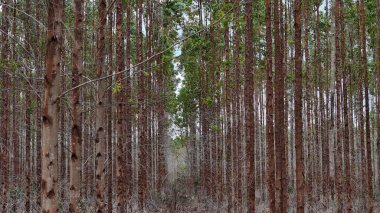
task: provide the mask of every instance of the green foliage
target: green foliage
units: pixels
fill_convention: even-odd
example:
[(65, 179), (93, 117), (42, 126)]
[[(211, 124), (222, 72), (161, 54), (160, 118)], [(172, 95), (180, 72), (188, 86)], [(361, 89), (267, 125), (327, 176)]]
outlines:
[(119, 94), (117, 93), (121, 92), (121, 84), (119, 83), (115, 83), (113, 87), (112, 88), (112, 93), (115, 94)]
[(217, 133), (221, 132), (221, 128), (217, 125), (213, 124), (212, 126), (211, 124), (211, 130), (216, 133)]

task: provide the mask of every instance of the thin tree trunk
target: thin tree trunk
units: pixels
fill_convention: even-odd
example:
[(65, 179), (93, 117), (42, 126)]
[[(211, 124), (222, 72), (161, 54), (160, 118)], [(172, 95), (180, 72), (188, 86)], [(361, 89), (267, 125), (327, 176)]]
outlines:
[(265, 0), (266, 16), (266, 69), (266, 132), (267, 154), (267, 178), (269, 205), (270, 212), (273, 213), (275, 212), (275, 165), (274, 150), (275, 152), (274, 145), (273, 118), (273, 93), (272, 70), (272, 22), (271, 17), (272, 5), (271, 0)]
[(364, 78), (364, 82), (365, 104), (365, 111), (366, 137), (367, 171), (368, 177), (367, 181), (368, 191), (367, 190), (368, 196), (368, 212), (374, 212), (373, 199), (374, 201), (372, 178), (373, 180), (372, 161), (372, 149), (370, 133), (370, 116), (369, 112), (370, 108), (369, 101), (369, 88), (368, 72), (367, 59), (367, 55), (366, 46), (367, 48), (366, 39), (366, 22), (365, 9), (364, 0), (360, 0), (361, 19), (361, 23), (362, 29), (361, 27), (362, 37), (361, 35), (362, 43), (362, 50)]
[[(36, 119), (35, 123), (36, 127), (36, 176), (37, 194), (36, 203), (38, 208), (41, 208), (41, 197), (42, 193), (41, 189), (42, 175), (42, 154), (41, 156), (42, 148), (42, 106), (41, 100), (42, 94), (42, 90), (40, 84), (40, 82), (36, 81), (37, 94), (34, 96), (36, 100)], [(42, 59), (41, 54), (38, 48), (40, 46), (36, 45), (34, 47), (35, 51), (33, 56), (37, 58), (36, 66), (37, 76), (42, 78)], [(40, 20), (41, 12), (40, 14), (41, 5), (41, 1), (35, 0), (36, 10), (35, 12), (37, 20)], [(35, 42), (37, 45), (40, 38), (40, 27), (36, 24), (35, 37), (37, 42)]]
[[(306, 127), (307, 155), (306, 165), (307, 165), (306, 185), (307, 197), (307, 201), (310, 210), (312, 203), (313, 178), (312, 175), (312, 159), (311, 148), (312, 144), (311, 133), (311, 102), (310, 97), (311, 97), (309, 89), (307, 89), (306, 92), (305, 103), (306, 101), (306, 123), (307, 123)], [(309, 8), (308, 10), (309, 5), (308, 0), (303, 1), (304, 10), (303, 10), (305, 18), (304, 17), (305, 34), (304, 38), (305, 58), (305, 67), (306, 71), (305, 88), (308, 88), (311, 80), (310, 79), (311, 73), (310, 75), (309, 52), (309, 38), (308, 40), (309, 34)]]
[[(25, 148), (26, 150), (25, 159), (26, 169), (25, 167), (26, 187), (25, 189), (26, 193), (25, 208), (26, 212), (30, 212), (31, 190), (31, 146), (30, 148), (31, 140), (31, 105), (30, 90), (31, 89), (27, 88), (25, 101), (25, 126), (26, 130), (25, 135)], [(30, 52), (30, 26), (29, 28), (30, 23), (29, 18), (27, 18), (25, 24), (25, 47), (26, 51)], [(25, 7), (25, 12), (30, 15), (30, 0), (26, 0)], [(26, 76), (31, 77), (31, 75), (30, 70)], [(18, 161), (18, 155), (17, 153), (17, 158), (16, 158)], [(17, 129), (15, 127), (14, 131)], [(17, 144), (14, 145), (18, 146)]]
[[(70, 204), (69, 206), (70, 212), (79, 212), (80, 191), (81, 175), (81, 159), (82, 135), (81, 106), (81, 98), (80, 100), (81, 88), (75, 88), (72, 93), (72, 122), (71, 135), (70, 158)], [(73, 65), (72, 76), (73, 76), (72, 87), (76, 87), (81, 83), (82, 67), (82, 53), (83, 31), (82, 23), (83, 15), (83, 1), (79, 0), (75, 0), (75, 19), (74, 38), (74, 42), (72, 58), (72, 67)]]
[(367, 196), (366, 192), (367, 184), (367, 180), (366, 176), (367, 174), (366, 170), (365, 157), (365, 141), (364, 124), (363, 109), (362, 111), (363, 105), (363, 74), (362, 69), (363, 71), (362, 43), (361, 34), (362, 22), (360, 12), (360, 7), (359, 0), (358, 0), (356, 4), (357, 8), (358, 22), (358, 44), (359, 52), (358, 50), (359, 65), (361, 72), (359, 72), (358, 81), (358, 94), (359, 104), (358, 108), (359, 124), (360, 145), (361, 149), (360, 151), (361, 155), (361, 160), (360, 158), (361, 164), (361, 181), (362, 197), (364, 200), (364, 202), (367, 202)]
[(301, 9), (301, 0), (295, 0), (295, 9), (294, 14), (295, 18), (295, 22), (294, 26), (295, 30), (295, 95), (295, 101), (294, 105), (295, 115), (295, 137), (296, 159), (296, 173), (297, 195), (297, 212), (302, 213), (304, 212), (304, 179), (303, 154), (303, 131), (302, 108), (302, 54), (301, 50), (302, 46), (301, 41), (301, 28), (302, 30), (301, 17), (302, 12)]
[[(345, 38), (344, 21), (344, 15), (341, 15), (341, 24), (341, 52), (342, 64), (341, 66), (342, 70), (343, 92), (343, 120), (344, 126), (343, 130), (344, 136), (343, 140), (344, 152), (345, 174), (346, 201), (347, 209), (348, 213), (353, 211), (351, 195), (352, 193), (351, 178), (351, 174), (350, 170), (351, 168), (350, 164), (349, 133), (348, 113), (347, 88), (347, 81), (346, 58)], [(341, 2), (341, 7), (340, 9), (342, 14), (343, 14), (344, 8), (343, 2)]]
[(341, 19), (340, 0), (335, 0), (335, 9), (334, 7), (335, 15), (335, 21), (336, 33), (335, 31), (336, 59), (335, 63), (336, 68), (335, 72), (336, 80), (336, 126), (337, 130), (336, 151), (337, 149), (336, 156), (336, 161), (335, 165), (336, 173), (336, 179), (337, 191), (336, 191), (338, 199), (338, 207), (337, 211), (342, 213), (343, 209), (343, 179), (342, 174), (343, 176), (342, 161), (342, 144), (341, 137), (342, 139), (341, 118), (341, 78), (340, 74), (342, 70), (341, 44), (341, 40), (340, 36), (341, 32)]
[(286, 159), (284, 133), (284, 77), (283, 62), (283, 53), (281, 44), (282, 40), (281, 36), (281, 27), (280, 16), (282, 16), (279, 5), (282, 1), (275, 0), (274, 9), (274, 21), (275, 29), (274, 27), (275, 35), (275, 77), (274, 87), (275, 101), (275, 133), (276, 155), (276, 196), (276, 200), (278, 200), (276, 208), (276, 212), (287, 212), (287, 191), (286, 170), (285, 163)]
[[(107, 180), (108, 178), (107, 187), (107, 209), (108, 213), (112, 213), (113, 209), (113, 196), (114, 176), (114, 171), (115, 171), (114, 167), (116, 166), (113, 159), (113, 145), (112, 140), (113, 128), (112, 124), (113, 114), (113, 107), (112, 90), (108, 89), (107, 102), (109, 105), (107, 109), (107, 144), (108, 148), (107, 153), (108, 159), (108, 167)], [(112, 9), (109, 9), (108, 16), (108, 75), (112, 75), (114, 70), (113, 69), (113, 22), (114, 14)], [(113, 79), (109, 77), (108, 82), (108, 88), (112, 88), (113, 83)], [(108, 0), (109, 7), (113, 0)]]
[[(105, 148), (106, 144), (105, 125), (106, 116), (105, 111), (106, 85), (106, 81), (101, 80), (97, 82), (96, 95), (96, 111), (95, 120), (96, 130), (95, 141), (95, 153), (96, 151), (95, 158), (96, 174), (95, 178), (96, 184), (96, 202), (97, 212), (104, 212), (105, 194)], [(99, 18), (97, 37), (96, 57), (97, 59), (96, 67), (97, 73), (96, 77), (99, 78), (103, 77), (105, 74), (104, 54), (105, 44), (105, 30), (104, 30), (106, 23), (106, 0), (100, 0), (98, 4)]]
[[(226, 113), (225, 111), (226, 117), (226, 143), (225, 147), (226, 157), (226, 193), (228, 205), (226, 210), (230, 211), (233, 206), (233, 189), (232, 185), (233, 181), (232, 166), (233, 166), (232, 153), (232, 130), (231, 107), (231, 71), (227, 65), (224, 70), (225, 74), (225, 103)], [(230, 46), (229, 29), (228, 24), (224, 29), (224, 52), (225, 50), (224, 56), (225, 60), (230, 60)], [(228, 3), (228, 0), (225, 1)]]
[[(117, 212), (124, 212), (126, 207), (126, 192), (127, 194), (126, 185), (127, 176), (126, 171), (126, 151), (125, 128), (125, 102), (126, 104), (125, 95), (126, 91), (125, 90), (126, 85), (124, 75), (121, 73), (116, 75), (116, 85), (121, 89), (116, 92), (116, 124), (117, 138), (116, 155), (117, 159), (116, 163), (117, 193)], [(118, 0), (116, 4), (116, 65), (116, 69), (118, 73), (124, 70), (124, 35), (122, 27), (123, 23), (123, 8), (122, 1)]]
[(247, 205), (248, 212), (255, 213), (255, 154), (255, 150), (254, 113), (254, 105), (253, 100), (254, 88), (254, 84), (253, 80), (254, 76), (253, 55), (253, 23), (252, 12), (253, 6), (251, 0), (245, 0), (245, 43), (246, 47), (245, 52), (245, 84), (244, 88), (245, 122), (245, 138), (246, 142), (247, 170)]
[[(9, 96), (10, 92), (9, 79), (10, 68), (9, 63), (9, 57), (10, 49), (8, 36), (9, 28), (9, 6), (2, 6), (2, 21), (1, 25), (2, 37), (2, 48), (1, 53), (2, 69), (2, 91), (1, 95), (2, 99), (1, 116), (2, 121), (1, 132), (1, 157), (2, 165), (1, 167), (2, 175), (1, 179), (2, 201), (1, 211), (5, 212), (8, 204), (7, 199), (9, 187), (9, 145), (8, 141), (9, 111)], [(8, 0), (2, 0), (3, 5), (8, 5)]]
[[(126, 104), (125, 108), (126, 112), (125, 116), (126, 116), (126, 124), (125, 128), (126, 140), (126, 146), (125, 150), (126, 154), (126, 175), (130, 177), (126, 179), (126, 187), (127, 192), (126, 195), (127, 203), (131, 198), (133, 190), (132, 188), (133, 186), (132, 175), (133, 177), (132, 162), (132, 118), (133, 120), (131, 109), (131, 87), (132, 79), (131, 81), (130, 70), (126, 74), (126, 92), (125, 96)], [(131, 47), (131, 41), (130, 37), (131, 25), (131, 1), (128, 1), (126, 7), (126, 30), (125, 34), (126, 40), (126, 57), (125, 66), (128, 70), (130, 68), (131, 60), (131, 53), (130, 55)]]
[[(139, 75), (138, 84), (138, 146), (138, 156), (139, 160), (138, 177), (138, 205), (140, 210), (143, 211), (145, 203), (148, 180), (147, 179), (147, 152), (146, 129), (146, 119), (145, 96), (145, 84), (144, 69), (143, 65), (139, 65), (138, 70)], [(142, 63), (143, 59), (143, 36), (142, 32), (143, 8), (143, 0), (138, 0), (137, 5), (137, 40), (136, 44), (137, 52), (137, 63)]]
[[(376, 66), (377, 82), (380, 82), (380, 1), (377, 1), (377, 34), (376, 53)], [(377, 135), (378, 163), (378, 174), (380, 177), (380, 84), (377, 84)], [(380, 178), (378, 178), (378, 190), (380, 190)]]
[[(333, 80), (329, 80), (328, 76), (332, 72), (332, 68), (331, 64), (332, 58), (330, 59), (332, 53), (330, 40), (332, 39), (330, 35), (327, 39), (327, 46), (326, 48), (327, 52), (325, 55), (326, 58), (325, 69), (326, 76), (325, 87), (326, 104), (323, 106), (326, 108), (325, 115), (325, 123), (324, 127), (325, 129), (323, 132), (325, 140), (322, 146), (322, 162), (323, 188), (323, 192), (325, 211), (328, 207), (327, 203), (329, 200), (329, 195), (330, 173), (330, 146), (329, 135), (330, 122), (328, 114), (329, 112), (330, 90), (329, 89), (330, 85), (330, 81), (333, 82)], [(326, 0), (325, 7), (326, 17), (330, 17), (328, 15), (329, 10), (328, 7), (328, 0)]]

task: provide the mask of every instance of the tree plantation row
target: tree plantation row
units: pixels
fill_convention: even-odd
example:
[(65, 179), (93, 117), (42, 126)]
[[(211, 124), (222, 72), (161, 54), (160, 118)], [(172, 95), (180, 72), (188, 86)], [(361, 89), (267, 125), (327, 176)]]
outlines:
[(1, 183), (0, 212), (249, 212), (283, 213), (288, 212), (380, 212), (380, 0), (91, 0), (1, 0), (0, 55), (0, 117), (0, 179)]

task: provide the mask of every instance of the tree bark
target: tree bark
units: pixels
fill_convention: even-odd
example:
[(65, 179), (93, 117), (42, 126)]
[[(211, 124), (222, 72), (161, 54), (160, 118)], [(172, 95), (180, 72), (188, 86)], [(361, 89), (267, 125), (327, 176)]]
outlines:
[[(113, 152), (113, 139), (112, 141), (113, 133), (113, 102), (113, 91), (109, 88), (112, 88), (113, 84), (113, 79), (109, 77), (108, 81), (107, 102), (109, 104), (107, 107), (107, 147), (108, 145), (107, 153), (108, 159), (107, 157), (108, 162), (107, 175), (108, 182), (107, 183), (107, 209), (108, 213), (112, 213), (113, 209), (113, 187), (116, 185), (114, 180), (115, 175), (114, 175), (116, 164), (114, 161)], [(107, 15), (108, 15), (108, 50), (107, 48), (108, 54), (108, 75), (112, 75), (114, 71), (113, 68), (113, 22), (114, 15), (113, 8), (111, 4), (114, 0), (109, 0), (108, 3), (110, 8)]]
[(146, 125), (146, 117), (145, 94), (145, 76), (144, 67), (141, 63), (143, 62), (143, 36), (142, 32), (143, 8), (143, 0), (138, 0), (137, 5), (137, 40), (136, 44), (137, 52), (137, 63), (140, 64), (137, 69), (139, 77), (138, 78), (138, 156), (139, 160), (138, 177), (138, 205), (140, 210), (143, 211), (145, 203), (148, 180), (147, 179), (147, 155), (146, 157), (148, 147), (146, 139), (147, 135), (146, 134), (147, 129), (145, 123)]
[(53, 0), (48, 2), (48, 22), (46, 56), (46, 65), (44, 91), (45, 91), (44, 104), (44, 110), (42, 119), (43, 123), (42, 146), (42, 195), (42, 212), (50, 213), (54, 213), (58, 211), (57, 194), (57, 187), (58, 169), (57, 165), (58, 161), (58, 116), (58, 103), (57, 98), (60, 92), (61, 87), (60, 82), (61, 66), (60, 68), (63, 27), (63, 0)]
[[(9, 93), (10, 95), (9, 75), (10, 71), (9, 60), (10, 49), (8, 36), (9, 28), (9, 6), (2, 6), (2, 21), (1, 25), (2, 37), (2, 48), (1, 52), (2, 70), (2, 90), (1, 95), (2, 99), (1, 116), (2, 120), (1, 133), (1, 158), (2, 162), (1, 165), (2, 173), (1, 182), (2, 196), (1, 211), (5, 212), (7, 208), (7, 198), (9, 187), (9, 145), (8, 141), (9, 113)], [(2, 0), (3, 5), (8, 5), (8, 0)]]
[(286, 171), (287, 169), (285, 165), (286, 157), (285, 149), (284, 120), (284, 81), (283, 58), (283, 52), (281, 44), (282, 40), (280, 15), (281, 17), (282, 15), (279, 4), (283, 3), (281, 1), (275, 0), (274, 7), (274, 28), (275, 40), (274, 38), (275, 46), (275, 77), (274, 81), (275, 107), (275, 133), (276, 155), (276, 196), (276, 200), (278, 200), (276, 207), (276, 212), (287, 212), (287, 184)]
[[(106, 144), (105, 125), (106, 116), (105, 111), (106, 86), (106, 81), (101, 80), (97, 82), (96, 95), (96, 108), (95, 123), (96, 127), (95, 144), (95, 157), (96, 175), (95, 179), (96, 183), (96, 202), (97, 212), (104, 212), (105, 194), (105, 148)], [(105, 74), (104, 54), (105, 44), (105, 30), (104, 30), (106, 23), (106, 0), (100, 0), (98, 4), (99, 18), (97, 37), (96, 57), (97, 61), (96, 66), (97, 73), (96, 77), (99, 78), (103, 77)]]
[(294, 96), (295, 100), (294, 106), (295, 114), (295, 138), (296, 160), (296, 173), (297, 195), (297, 212), (302, 213), (304, 212), (304, 179), (303, 154), (303, 131), (302, 108), (302, 54), (301, 50), (302, 46), (301, 41), (301, 28), (302, 30), (301, 17), (302, 12), (301, 9), (301, 0), (295, 0), (295, 11), (294, 9), (295, 22), (294, 26), (295, 30), (295, 92)]
[[(377, 32), (376, 51), (376, 66), (377, 82), (380, 82), (380, 1), (377, 1)], [(377, 168), (378, 166), (378, 176), (380, 173), (380, 84), (377, 84), (377, 137), (378, 163)], [(380, 178), (378, 178), (378, 190), (380, 190)]]
[[(72, 95), (72, 122), (71, 135), (70, 158), (70, 202), (69, 206), (70, 212), (79, 212), (80, 191), (81, 175), (81, 154), (82, 140), (81, 99), (80, 97), (81, 91), (80, 87), (73, 90)], [(73, 50), (72, 57), (72, 64), (73, 68), (72, 73), (72, 87), (76, 87), (81, 83), (82, 69), (82, 53), (83, 31), (82, 23), (83, 15), (83, 1), (79, 0), (75, 0), (75, 17), (74, 40)]]
[[(25, 112), (25, 124), (26, 128), (25, 137), (25, 157), (26, 163), (25, 161), (26, 167), (25, 169), (26, 185), (25, 191), (26, 195), (25, 208), (26, 212), (30, 212), (31, 191), (30, 186), (31, 188), (31, 146), (30, 148), (31, 140), (31, 110), (32, 112), (30, 93), (28, 88), (26, 93), (25, 104), (26, 111)], [(25, 47), (26, 51), (30, 52), (30, 26), (29, 28), (30, 22), (28, 17), (25, 22)], [(30, 0), (26, 0), (25, 5), (25, 12), (30, 15)], [(31, 74), (29, 70), (26, 76), (31, 77)], [(18, 152), (16, 156), (17, 161), (18, 159)], [(16, 129), (15, 127), (14, 132)], [(18, 146), (17, 144), (14, 145)]]
[(126, 195), (127, 191), (126, 184), (127, 177), (126, 172), (126, 154), (125, 115), (125, 106), (126, 102), (125, 97), (126, 90), (125, 89), (126, 86), (124, 78), (124, 74), (119, 72), (124, 71), (124, 44), (123, 21), (123, 8), (122, 1), (118, 0), (116, 3), (116, 69), (118, 73), (116, 76), (116, 84), (121, 90), (116, 92), (116, 126), (117, 138), (116, 155), (117, 159), (116, 163), (117, 193), (117, 208), (118, 212), (124, 212), (126, 207)]
[[(132, 111), (132, 91), (131, 93), (132, 86), (131, 71), (129, 70), (126, 75), (126, 95), (125, 99), (126, 103), (126, 124), (125, 128), (126, 140), (126, 175), (133, 178), (133, 173), (132, 166), (133, 162), (132, 155), (132, 118), (133, 120)], [(130, 35), (131, 27), (131, 1), (129, 0), (126, 6), (126, 30), (125, 34), (126, 40), (126, 62), (125, 66), (128, 70), (131, 65), (131, 33)], [(127, 194), (126, 198), (128, 202), (131, 199), (133, 190), (133, 183), (132, 178), (127, 178), (126, 180)]]
[(366, 18), (364, 0), (360, 0), (361, 20), (361, 26), (362, 26), (361, 30), (362, 34), (361, 38), (362, 40), (362, 50), (364, 78), (364, 82), (365, 104), (365, 123), (366, 143), (367, 165), (367, 180), (368, 192), (367, 190), (368, 196), (368, 212), (374, 212), (374, 206), (373, 184), (372, 157), (372, 149), (370, 131), (370, 117), (369, 110), (370, 112), (369, 97), (369, 85), (368, 72), (367, 57), (367, 53), (366, 46), (367, 48), (366, 37)]
[[(341, 32), (341, 54), (342, 62), (341, 66), (342, 70), (343, 92), (343, 123), (344, 127), (342, 131), (343, 131), (344, 135), (343, 141), (344, 151), (345, 175), (346, 200), (347, 210), (348, 212), (352, 212), (353, 210), (351, 195), (352, 194), (351, 177), (350, 153), (349, 130), (348, 108), (347, 93), (347, 74), (346, 59), (345, 36), (344, 20), (344, 16), (345, 15), (341, 15), (341, 28), (340, 26)], [(343, 14), (344, 10), (344, 5), (342, 0), (340, 8), (342, 14)]]
[(269, 205), (270, 212), (275, 213), (275, 156), (274, 142), (273, 121), (273, 97), (272, 62), (272, 19), (271, 15), (272, 7), (272, 0), (266, 0), (265, 2), (266, 18), (265, 16), (266, 22), (266, 132), (267, 154), (267, 178)]
[(336, 83), (336, 126), (337, 130), (336, 151), (337, 149), (335, 167), (336, 171), (336, 185), (337, 189), (336, 192), (338, 199), (338, 207), (337, 211), (342, 213), (343, 209), (343, 174), (342, 163), (343, 165), (342, 158), (342, 144), (341, 137), (342, 139), (341, 116), (341, 74), (342, 68), (341, 45), (341, 40), (340, 36), (341, 32), (341, 22), (342, 16), (340, 6), (340, 0), (335, 0), (335, 9), (334, 7), (335, 15), (335, 25), (336, 29), (335, 33), (336, 57), (335, 63), (336, 71), (335, 69)]
[[(240, 91), (241, 86), (240, 61), (240, 45), (241, 35), (239, 27), (240, 12), (241, 8), (239, 0), (235, 0), (234, 4), (234, 8), (233, 37), (233, 65), (235, 73), (234, 78), (234, 93), (233, 97), (234, 103), (233, 108), (234, 120), (235, 120), (234, 124), (235, 138), (234, 161), (236, 164), (235, 168), (236, 180), (236, 196), (238, 207), (237, 205), (239, 211), (242, 206), (243, 202), (242, 195), (242, 158), (243, 154), (242, 145), (242, 134), (241, 127), (242, 129), (241, 120)], [(215, 89), (211, 89), (211, 91), (215, 91)], [(212, 34), (211, 37), (215, 37)], [(215, 58), (214, 56), (211, 58)], [(215, 63), (214, 61), (211, 63)], [(214, 72), (212, 69), (212, 73)], [(214, 115), (211, 116), (214, 117)]]
[(246, 142), (247, 172), (247, 206), (248, 212), (255, 213), (255, 158), (255, 154), (254, 150), (255, 146), (254, 117), (254, 105), (253, 100), (254, 88), (254, 84), (253, 80), (254, 76), (253, 55), (253, 23), (252, 12), (253, 6), (251, 0), (245, 0), (245, 47), (245, 87), (244, 91), (245, 113), (245, 138)]

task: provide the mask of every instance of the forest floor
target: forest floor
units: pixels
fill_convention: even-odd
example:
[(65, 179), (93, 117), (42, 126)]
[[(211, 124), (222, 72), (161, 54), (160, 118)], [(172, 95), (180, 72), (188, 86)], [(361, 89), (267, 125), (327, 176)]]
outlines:
[[(226, 202), (218, 204), (207, 197), (203, 196), (199, 193), (195, 194), (193, 190), (191, 193), (189, 186), (184, 183), (178, 182), (173, 190), (168, 190), (160, 195), (152, 195), (147, 200), (145, 213), (215, 213), (246, 212), (246, 211), (232, 209), (228, 212)], [(336, 204), (331, 201), (326, 206), (316, 201), (310, 208), (306, 205), (306, 212), (311, 213), (336, 213)], [(9, 212), (14, 212), (21, 213), (25, 212), (22, 196), (12, 201), (18, 200), (15, 202), (9, 202), (8, 205)], [(269, 212), (268, 203), (260, 197), (260, 193), (256, 193), (256, 212), (261, 213), (265, 213)], [(96, 212), (95, 197), (94, 199), (83, 201), (81, 203), (81, 212), (88, 213)], [(353, 213), (363, 213), (368, 212), (365, 205), (363, 204), (362, 199), (357, 198), (353, 202)], [(294, 194), (290, 194), (289, 201), (289, 213), (296, 213)], [(68, 212), (68, 199), (60, 199), (59, 212)], [(136, 199), (135, 196), (132, 200), (132, 208), (126, 212), (140, 213), (141, 211), (137, 210)], [(375, 212), (380, 213), (380, 198), (377, 196), (375, 204)], [(32, 203), (32, 212), (40, 212), (38, 208)], [(116, 203), (113, 203), (113, 212), (116, 212)], [(37, 198), (34, 195), (33, 198)]]

